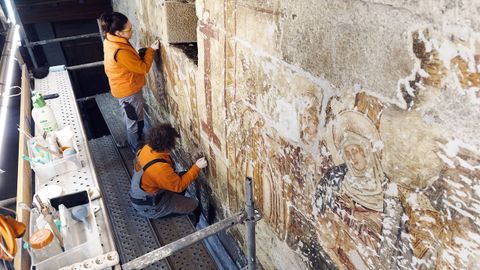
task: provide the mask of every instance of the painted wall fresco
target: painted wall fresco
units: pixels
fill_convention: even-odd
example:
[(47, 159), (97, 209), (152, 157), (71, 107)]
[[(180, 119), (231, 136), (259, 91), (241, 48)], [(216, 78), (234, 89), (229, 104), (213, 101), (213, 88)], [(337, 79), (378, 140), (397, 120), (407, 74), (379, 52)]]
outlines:
[[(259, 262), (267, 269), (480, 269), (480, 136), (480, 93), (480, 3), (474, 0), (442, 1), (373, 0), (327, 1), (299, 0), (284, 1), (217, 0), (196, 0), (198, 22), (198, 65), (177, 48), (164, 43), (152, 71), (148, 76), (148, 89), (144, 94), (148, 104), (149, 115), (158, 121), (171, 121), (182, 133), (182, 158), (189, 163), (198, 152), (206, 153), (209, 161), (208, 186), (197, 187), (203, 204), (212, 204), (203, 211), (214, 222), (243, 208), (243, 179), (253, 175), (256, 202), (264, 216), (257, 229), (257, 249)], [(116, 10), (126, 13), (139, 28), (133, 42), (139, 46), (161, 36), (161, 1), (113, 1)], [(244, 246), (243, 227), (232, 232), (240, 246)]]

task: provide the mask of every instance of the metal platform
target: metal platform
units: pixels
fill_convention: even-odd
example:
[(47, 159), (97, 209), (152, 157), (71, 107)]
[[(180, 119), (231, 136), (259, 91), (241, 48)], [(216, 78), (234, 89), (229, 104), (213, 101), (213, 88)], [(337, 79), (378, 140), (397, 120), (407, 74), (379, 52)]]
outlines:
[[(88, 146), (87, 140), (80, 116), (68, 73), (64, 66), (58, 66), (56, 67), (51, 67), (49, 74), (45, 79), (35, 79), (35, 90), (44, 95), (48, 94), (59, 93), (59, 98), (48, 100), (46, 102), (56, 114), (57, 121), (60, 127), (70, 125), (74, 133), (75, 142), (83, 167), (79, 170), (70, 172), (54, 177), (46, 182), (36, 178), (35, 192), (45, 186), (52, 184), (62, 187), (65, 194), (99, 187), (99, 183), (93, 167), (91, 152)], [(99, 229), (101, 244), (105, 253), (115, 250), (114, 238), (111, 232), (111, 224), (109, 223), (103, 197), (92, 201), (92, 205), (100, 207), (100, 211), (95, 214)]]
[[(99, 108), (111, 134), (117, 146), (118, 145), (123, 144), (127, 138), (126, 133), (126, 129), (124, 124), (123, 117), (120, 106), (117, 100), (109, 93), (103, 93), (95, 96), (96, 102)], [(122, 159), (127, 167), (131, 176), (133, 169), (133, 165), (132, 160), (134, 159), (134, 155), (128, 146), (119, 149)]]
[[(203, 242), (198, 242), (178, 252), (167, 258), (173, 269), (196, 269), (200, 270), (207, 269), (217, 269), (216, 265), (207, 250)], [(189, 219), (185, 216), (175, 216), (177, 217), (172, 217), (154, 220), (151, 221), (154, 228), (158, 236), (162, 246), (170, 243), (196, 231)]]
[[(89, 141), (90, 148), (93, 150), (92, 154), (104, 200), (105, 200), (115, 237), (115, 240), (122, 264), (138, 257), (148, 252), (160, 247), (152, 227), (147, 219), (137, 214), (135, 210), (131, 205), (128, 193), (130, 185), (130, 176), (122, 163), (120, 155), (111, 136), (107, 136)], [(149, 267), (148, 269), (171, 269), (166, 261), (161, 261)]]
[[(218, 269), (210, 254), (203, 243), (196, 243), (174, 254), (167, 259), (172, 269)], [(95, 98), (98, 106), (113, 137), (111, 145), (113, 146), (126, 140), (126, 133), (121, 109), (116, 99), (111, 96), (110, 93), (97, 95)], [(177, 216), (149, 221), (154, 230), (158, 241), (162, 246), (172, 242), (196, 231), (194, 227), (187, 216)], [(119, 149), (124, 164), (126, 165), (131, 177), (134, 156), (128, 147)], [(92, 145), (91, 149), (102, 149), (103, 146), (97, 146), (102, 148), (94, 148)], [(131, 203), (127, 196), (126, 203)]]

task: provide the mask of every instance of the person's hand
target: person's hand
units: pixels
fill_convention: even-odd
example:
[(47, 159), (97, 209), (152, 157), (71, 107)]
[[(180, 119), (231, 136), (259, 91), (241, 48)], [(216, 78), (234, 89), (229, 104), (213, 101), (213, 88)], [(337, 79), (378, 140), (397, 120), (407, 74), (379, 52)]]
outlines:
[(201, 169), (202, 169), (206, 167), (207, 167), (208, 163), (207, 165), (207, 159), (206, 161), (205, 157), (203, 157), (199, 159), (194, 163)]
[(159, 44), (160, 46), (159, 40), (155, 40), (150, 47), (155, 50), (158, 50), (159, 48)]

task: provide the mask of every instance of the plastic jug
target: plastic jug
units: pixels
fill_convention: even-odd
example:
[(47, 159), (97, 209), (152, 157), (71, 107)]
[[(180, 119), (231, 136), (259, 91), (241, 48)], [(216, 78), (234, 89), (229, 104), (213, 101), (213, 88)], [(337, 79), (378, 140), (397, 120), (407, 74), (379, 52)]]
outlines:
[(32, 92), (32, 100), (33, 106), (32, 113), (32, 117), (34, 120), (35, 124), (39, 126), (41, 131), (44, 132), (49, 133), (57, 129), (58, 125), (54, 114), (52, 109), (48, 106), (40, 93), (36, 92)]

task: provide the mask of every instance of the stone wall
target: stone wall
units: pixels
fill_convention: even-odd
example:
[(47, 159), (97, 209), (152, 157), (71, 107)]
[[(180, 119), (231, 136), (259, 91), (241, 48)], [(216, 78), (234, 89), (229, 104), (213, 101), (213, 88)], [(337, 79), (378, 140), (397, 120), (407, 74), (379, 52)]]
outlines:
[[(265, 269), (394, 269), (401, 267), (408, 269), (475, 269), (480, 267), (480, 150), (480, 120), (480, 2), (475, 0), (339, 0), (325, 1), (303, 0), (196, 0), (198, 61), (187, 57), (183, 49), (163, 42), (161, 52), (148, 76), (148, 89), (145, 93), (149, 115), (156, 120), (172, 122), (181, 132), (182, 160), (191, 161), (198, 153), (204, 153), (209, 161), (207, 194), (211, 202), (206, 214), (218, 219), (240, 210), (243, 204), (243, 181), (246, 176), (254, 176), (255, 200), (264, 216), (257, 229), (257, 247), (259, 261)], [(163, 20), (161, 10), (162, 1), (113, 1), (114, 9), (127, 15), (135, 26), (134, 46), (148, 46), (155, 38), (162, 38)], [(240, 245), (245, 245), (241, 228), (234, 233)]]

